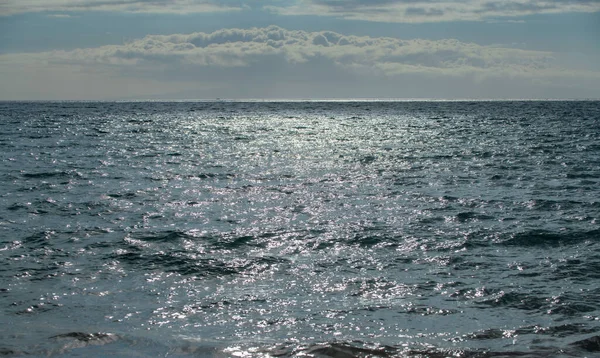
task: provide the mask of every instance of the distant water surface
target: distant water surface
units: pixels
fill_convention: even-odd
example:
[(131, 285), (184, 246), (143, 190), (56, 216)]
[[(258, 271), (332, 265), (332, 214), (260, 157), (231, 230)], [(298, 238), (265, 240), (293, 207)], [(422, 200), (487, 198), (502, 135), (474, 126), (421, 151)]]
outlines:
[(510, 101), (506, 102), (150, 102), (121, 103), (69, 102), (0, 102), (0, 355), (121, 356), (171, 356), (468, 357), (572, 357), (600, 355), (600, 101)]

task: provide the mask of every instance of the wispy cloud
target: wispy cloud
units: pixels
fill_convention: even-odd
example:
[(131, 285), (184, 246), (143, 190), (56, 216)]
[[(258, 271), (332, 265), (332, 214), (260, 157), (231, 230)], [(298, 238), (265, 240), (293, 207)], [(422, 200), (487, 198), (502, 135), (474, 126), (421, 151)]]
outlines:
[(289, 0), (285, 1), (271, 0), (264, 1), (254, 0), (5, 0), (0, 2), (0, 15), (8, 15), (27, 12), (63, 12), (100, 11), (145, 13), (171, 13), (184, 14), (206, 12), (237, 11), (250, 8), (262, 8), (270, 12), (282, 15), (304, 15), (327, 16), (339, 18), (383, 22), (429, 22), (462, 20), (475, 21), (503, 18), (509, 18), (537, 14), (580, 12), (600, 12), (600, 0), (594, 0)]
[(580, 12), (600, 12), (600, 1), (596, 0), (493, 0), (351, 0), (298, 0), (291, 4), (266, 5), (265, 9), (281, 15), (306, 15), (329, 16), (347, 19), (386, 22), (409, 22), (468, 21), (477, 21), (507, 17), (518, 17), (537, 14)]
[(240, 1), (195, 0), (194, 0), (5, 0), (0, 2), (0, 15), (10, 15), (20, 13), (31, 12), (64, 11), (69, 12), (92, 11), (129, 12), (136, 13), (173, 13), (182, 14), (206, 12), (236, 11), (244, 8)]
[[(184, 83), (189, 87), (195, 84), (210, 85), (220, 89), (219, 97), (255, 97), (272, 96), (274, 87), (278, 87), (277, 95), (302, 93), (309, 96), (314, 89), (325, 89), (341, 96), (381, 96), (386, 90), (392, 98), (399, 93), (409, 97), (412, 89), (417, 93), (425, 81), (441, 96), (451, 97), (458, 92), (449, 86), (459, 86), (472, 96), (485, 95), (475, 88), (481, 83), (501, 83), (507, 95), (524, 84), (535, 86), (549, 86), (581, 83), (581, 79), (598, 82), (600, 74), (591, 70), (569, 67), (557, 61), (553, 53), (504, 47), (484, 46), (452, 40), (404, 40), (386, 37), (356, 37), (328, 31), (317, 32), (291, 31), (275, 26), (264, 28), (240, 29), (226, 29), (210, 33), (201, 33), (148, 36), (125, 44), (67, 51), (56, 51), (39, 53), (0, 55), (0, 66), (14, 74), (25, 65), (35, 73), (44, 73), (50, 71), (69, 72), (71, 78), (78, 73), (97, 74), (105, 81), (111, 78), (122, 80), (129, 79), (132, 85), (142, 80), (153, 79), (161, 86)], [(317, 97), (325, 95), (314, 92)]]
[(70, 18), (73, 16), (66, 14), (49, 14), (45, 16), (48, 16), (46, 17), (57, 18)]

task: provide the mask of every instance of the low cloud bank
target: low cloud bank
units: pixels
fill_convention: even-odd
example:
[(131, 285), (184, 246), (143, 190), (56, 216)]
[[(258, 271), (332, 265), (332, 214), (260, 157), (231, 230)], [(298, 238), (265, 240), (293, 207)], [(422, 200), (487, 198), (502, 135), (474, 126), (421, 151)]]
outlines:
[[(580, 97), (598, 90), (599, 72), (567, 66), (552, 53), (504, 47), (483, 46), (452, 40), (402, 40), (397, 38), (348, 36), (330, 31), (312, 32), (287, 30), (276, 26), (263, 28), (241, 29), (224, 29), (215, 32), (148, 36), (125, 44), (66, 51), (0, 55), (0, 65), (27, 93), (26, 84), (37, 83), (38, 91), (61, 79), (71, 87), (79, 77), (101, 76), (103, 85), (93, 91), (95, 96), (102, 96), (102, 86), (109, 86), (116, 96), (142, 96), (175, 93), (207, 97), (394, 97)], [(128, 80), (128, 91), (123, 93), (109, 84)], [(19, 80), (13, 73), (26, 72), (27, 81)], [(62, 78), (49, 78), (49, 73), (62, 73)], [(148, 91), (147, 83), (153, 81), (153, 91)], [(31, 78), (36, 72), (39, 76)]]

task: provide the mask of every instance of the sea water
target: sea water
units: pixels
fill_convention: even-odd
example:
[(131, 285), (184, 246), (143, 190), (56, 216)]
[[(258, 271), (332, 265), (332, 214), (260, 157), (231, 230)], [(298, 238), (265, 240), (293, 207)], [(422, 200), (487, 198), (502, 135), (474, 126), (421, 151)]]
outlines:
[(534, 357), (589, 356), (600, 355), (600, 101), (387, 102), (383, 101), (193, 102), (0, 102), (0, 355), (268, 357), (272, 356), (371, 357), (521, 356)]

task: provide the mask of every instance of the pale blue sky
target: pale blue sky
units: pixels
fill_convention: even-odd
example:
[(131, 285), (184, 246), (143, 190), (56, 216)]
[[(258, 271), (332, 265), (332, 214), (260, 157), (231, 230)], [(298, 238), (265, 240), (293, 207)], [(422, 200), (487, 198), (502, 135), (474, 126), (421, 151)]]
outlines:
[(587, 0), (543, 1), (520, 0), (498, 1), (474, 0), (362, 0), (230, 1), (186, 0), (0, 0), (0, 99), (44, 99), (245, 98), (375, 98), (600, 98), (600, 1)]

